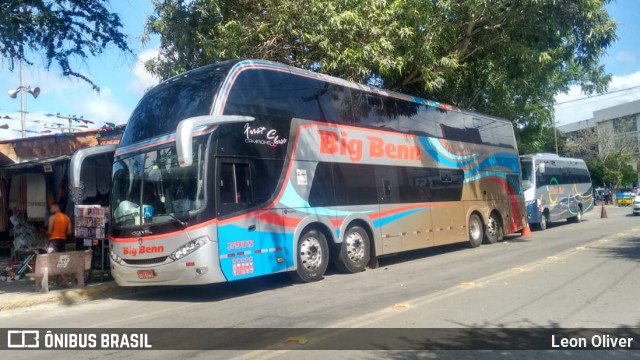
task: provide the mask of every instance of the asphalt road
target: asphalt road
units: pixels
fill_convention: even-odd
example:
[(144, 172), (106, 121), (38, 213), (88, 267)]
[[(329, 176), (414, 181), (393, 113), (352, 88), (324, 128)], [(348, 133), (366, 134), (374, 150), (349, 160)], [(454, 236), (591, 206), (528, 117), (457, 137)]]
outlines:
[[(628, 208), (607, 207), (608, 218), (600, 219), (600, 208), (586, 214), (581, 224), (555, 223), (545, 231), (536, 231), (529, 237), (508, 236), (506, 241), (473, 249), (458, 245), (412, 252), (382, 259), (380, 268), (346, 276), (330, 270), (323, 281), (310, 284), (295, 284), (284, 274), (226, 284), (161, 288), (135, 297), (98, 300), (71, 306), (44, 306), (0, 314), (1, 328), (314, 328), (452, 328), (475, 329), (498, 328), (615, 328), (640, 326), (640, 309), (637, 305), (640, 292), (640, 218), (631, 216)], [(349, 351), (312, 353), (288, 350), (304, 348), (305, 344), (290, 341), (274, 344), (275, 351), (218, 351), (214, 353), (200, 350), (127, 352), (122, 350), (54, 352), (67, 358), (107, 357), (112, 358), (260, 358), (321, 358), (450, 358), (512, 356), (535, 358), (566, 355), (566, 351), (552, 352), (469, 352), (447, 351), (423, 352)], [(638, 356), (636, 352), (620, 351), (581, 353), (581, 357), (621, 357)], [(32, 358), (45, 352), (12, 351), (12, 359)], [(471, 346), (461, 341), (460, 347)]]

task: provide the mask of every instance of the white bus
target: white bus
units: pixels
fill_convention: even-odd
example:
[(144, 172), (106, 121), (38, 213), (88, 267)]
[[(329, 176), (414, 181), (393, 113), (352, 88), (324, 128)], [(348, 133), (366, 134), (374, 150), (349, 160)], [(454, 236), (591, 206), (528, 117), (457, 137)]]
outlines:
[(528, 222), (539, 230), (545, 230), (550, 222), (566, 219), (571, 222), (580, 223), (584, 213), (594, 208), (593, 190), (590, 175), (585, 162), (580, 159), (561, 157), (555, 154), (544, 154), (525, 155), (521, 156), (522, 179)]

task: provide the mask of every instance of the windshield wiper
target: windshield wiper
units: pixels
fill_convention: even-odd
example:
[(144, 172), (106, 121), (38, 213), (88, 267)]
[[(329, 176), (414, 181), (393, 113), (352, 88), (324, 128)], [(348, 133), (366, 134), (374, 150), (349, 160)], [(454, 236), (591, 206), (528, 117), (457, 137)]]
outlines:
[(168, 216), (176, 222), (181, 225), (183, 229), (187, 227), (188, 225), (188, 223), (176, 217), (173, 213), (168, 213), (170, 214), (165, 214)]

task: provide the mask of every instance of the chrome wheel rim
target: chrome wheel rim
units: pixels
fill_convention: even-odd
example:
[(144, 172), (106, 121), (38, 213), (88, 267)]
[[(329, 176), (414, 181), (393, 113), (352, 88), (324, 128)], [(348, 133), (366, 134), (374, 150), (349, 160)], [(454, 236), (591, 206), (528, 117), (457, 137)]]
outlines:
[(364, 240), (359, 232), (351, 232), (345, 240), (346, 242), (346, 248), (347, 256), (349, 260), (355, 263), (361, 262), (365, 255), (365, 249)]
[(303, 266), (308, 270), (314, 271), (319, 269), (322, 262), (322, 248), (318, 239), (314, 237), (307, 237), (300, 245), (300, 260)]
[(479, 223), (476, 219), (472, 219), (470, 223), (470, 232), (472, 240), (476, 240), (480, 238), (481, 232), (481, 227)]

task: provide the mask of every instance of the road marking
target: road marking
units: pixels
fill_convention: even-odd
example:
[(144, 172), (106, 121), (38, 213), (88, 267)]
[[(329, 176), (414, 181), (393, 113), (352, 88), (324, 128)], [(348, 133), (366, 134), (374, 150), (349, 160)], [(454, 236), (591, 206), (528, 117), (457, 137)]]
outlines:
[(395, 304), (394, 303), (393, 308), (409, 308), (412, 306), (408, 303), (397, 303), (399, 304)]
[[(325, 331), (320, 330), (305, 334), (305, 337), (312, 341), (316, 340), (325, 341), (329, 336), (333, 337), (343, 329), (350, 328), (361, 328), (373, 323), (379, 322), (387, 318), (398, 315), (392, 308), (386, 307), (378, 311), (356, 318), (335, 323), (327, 328), (334, 328), (337, 330), (329, 335)], [(529, 271), (554, 262), (559, 259), (564, 259), (581, 251), (577, 248), (573, 248), (543, 259), (537, 260), (514, 269), (522, 269), (515, 272), (513, 268), (478, 279), (472, 282), (465, 282), (472, 284), (488, 284), (500, 280), (516, 276), (525, 271)], [(466, 291), (473, 291), (475, 287), (456, 285), (406, 302), (416, 308), (453, 296)], [(281, 350), (258, 350), (247, 353), (234, 358), (243, 360), (254, 359), (269, 359), (278, 357), (293, 350), (279, 349)], [(607, 242), (612, 238), (617, 239), (621, 239), (638, 232), (640, 228), (635, 228), (630, 230), (616, 234), (608, 236), (603, 239), (595, 240), (582, 246), (584, 249), (594, 246), (601, 242)], [(280, 344), (272, 344), (273, 348)]]

